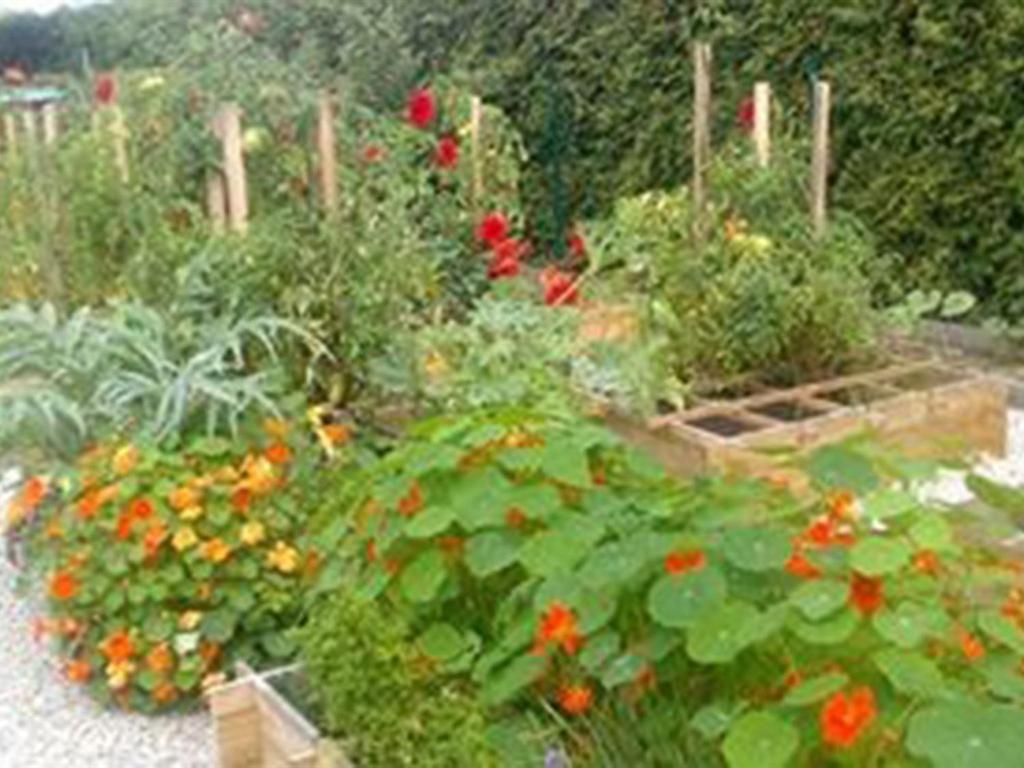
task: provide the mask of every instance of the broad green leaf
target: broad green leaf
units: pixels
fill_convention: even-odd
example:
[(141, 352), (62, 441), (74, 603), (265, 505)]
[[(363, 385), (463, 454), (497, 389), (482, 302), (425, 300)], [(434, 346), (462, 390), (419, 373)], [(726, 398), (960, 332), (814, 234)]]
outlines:
[(481, 696), (486, 704), (493, 706), (504, 703), (541, 678), (545, 673), (547, 662), (543, 657), (530, 654), (526, 654), (516, 658), (502, 670), (488, 678), (481, 691)]
[(621, 586), (638, 574), (645, 564), (645, 555), (627, 542), (605, 544), (592, 551), (580, 569), (579, 576), (582, 582), (595, 589), (600, 589)]
[(919, 508), (920, 504), (912, 494), (906, 491), (895, 489), (883, 489), (864, 497), (862, 503), (865, 517), (872, 520), (885, 520), (900, 516)]
[(469, 539), (466, 546), (465, 557), (466, 565), (476, 577), (485, 578), (503, 570), (517, 561), (523, 539), (519, 534), (503, 531), (490, 531), (478, 534)]
[(406, 522), (404, 529), (404, 535), (414, 539), (427, 539), (443, 533), (455, 520), (455, 511), (448, 505), (429, 505)]
[(418, 638), (418, 644), (422, 652), (428, 657), (437, 661), (448, 661), (455, 658), (464, 652), (467, 646), (466, 638), (449, 623), (434, 623)]
[(752, 606), (745, 603), (736, 602), (725, 604), (699, 618), (690, 629), (687, 638), (687, 652), (691, 659), (701, 664), (723, 664), (731, 662), (751, 641), (749, 627), (759, 619), (759, 612)]
[(147, 639), (155, 643), (163, 642), (169, 639), (173, 633), (175, 628), (174, 622), (171, 619), (154, 614), (147, 619), (144, 628), (144, 633)]
[(519, 561), (530, 574), (542, 577), (547, 577), (572, 571), (587, 554), (590, 549), (590, 545), (567, 531), (550, 530), (535, 535), (529, 539), (519, 552)]
[(758, 572), (780, 569), (784, 566), (792, 551), (790, 537), (784, 530), (772, 528), (733, 530), (726, 533), (724, 540), (724, 549), (727, 559), (736, 567), (743, 570)]
[(817, 579), (801, 584), (790, 596), (789, 601), (798, 608), (804, 616), (812, 621), (818, 621), (832, 615), (846, 605), (849, 593), (849, 587), (846, 583), (833, 580)]
[(844, 642), (850, 638), (857, 629), (860, 623), (860, 618), (854, 611), (847, 609), (835, 617), (823, 622), (810, 622), (798, 619), (790, 621), (790, 628), (802, 641), (815, 645), (835, 645)]
[(935, 768), (1020, 768), (1024, 765), (1024, 713), (1019, 708), (968, 701), (958, 701), (935, 705), (915, 713), (909, 722), (906, 744), (911, 754), (929, 760)]
[(937, 551), (947, 551), (953, 547), (953, 532), (949, 524), (939, 512), (935, 512), (923, 517), (912, 526), (909, 533), (918, 548)]
[(849, 447), (841, 445), (835, 445), (822, 448), (814, 452), (808, 460), (807, 470), (817, 485), (824, 489), (848, 489), (859, 496), (869, 493), (879, 486), (879, 479), (869, 460)]
[(201, 633), (208, 639), (219, 644), (224, 644), (233, 637), (239, 616), (235, 612), (227, 609), (220, 609), (208, 613), (203, 617), (200, 627)]
[(544, 521), (564, 506), (560, 495), (555, 487), (547, 483), (536, 483), (528, 485), (517, 485), (510, 489), (504, 500), (506, 508), (514, 507), (519, 509), (528, 519)]
[(401, 574), (400, 583), (402, 591), (405, 597), (412, 602), (428, 602), (436, 597), (446, 578), (446, 568), (442, 553), (436, 549), (431, 549), (421, 554), (408, 565)]
[(610, 658), (618, 652), (621, 642), (619, 635), (611, 631), (606, 631), (588, 639), (579, 656), (579, 661), (582, 667), (594, 675), (605, 663)]
[(1019, 522), (1024, 520), (1024, 491), (1016, 490), (992, 481), (979, 475), (969, 475), (966, 481), (968, 488), (980, 499), (990, 506), (1009, 514)]
[(997, 612), (989, 610), (981, 613), (978, 620), (978, 627), (990, 637), (1006, 646), (1018, 654), (1024, 655), (1024, 635), (1014, 622)]
[(915, 603), (904, 601), (892, 609), (884, 609), (875, 615), (872, 621), (874, 629), (880, 636), (901, 648), (910, 650), (920, 644), (924, 638), (930, 635), (934, 625), (933, 612)]
[(875, 577), (897, 572), (908, 563), (913, 553), (909, 547), (902, 541), (894, 539), (888, 539), (875, 536), (860, 540), (852, 549), (850, 553), (850, 564), (853, 569), (866, 576)]
[(232, 445), (231, 441), (225, 438), (212, 436), (196, 439), (189, 446), (189, 452), (210, 458), (218, 458), (230, 454), (232, 449)]
[(602, 685), (609, 690), (624, 684), (635, 681), (647, 666), (647, 661), (642, 657), (630, 653), (626, 653), (613, 660), (606, 668), (601, 677)]
[(700, 708), (690, 720), (690, 725), (708, 741), (715, 741), (725, 734), (729, 727), (739, 714), (744, 711), (746, 704), (742, 703), (730, 705), (720, 702), (716, 702)]
[(761, 711), (748, 713), (742, 716), (731, 726), (723, 743), (723, 751), (729, 768), (787, 768), (799, 747), (799, 733), (795, 727), (771, 713)]
[(904, 651), (897, 649), (885, 649), (874, 654), (873, 661), (897, 691), (912, 696), (930, 699), (941, 698), (946, 695), (945, 681), (940, 670), (934, 662), (919, 653)]
[(571, 486), (581, 488), (587, 488), (591, 486), (590, 466), (586, 448), (577, 441), (561, 437), (553, 437), (548, 439), (543, 449), (542, 469), (548, 477)]
[(721, 605), (725, 599), (727, 591), (726, 581), (719, 570), (712, 566), (708, 566), (699, 571), (678, 575), (665, 575), (658, 579), (649, 591), (647, 601), (647, 609), (652, 618), (663, 626), (671, 628), (684, 628), (692, 625), (700, 618)]
[(808, 706), (820, 702), (843, 688), (847, 683), (849, 679), (845, 674), (838, 672), (831, 672), (804, 681), (790, 690), (783, 701), (783, 705), (798, 707)]
[(260, 637), (260, 645), (272, 658), (280, 660), (286, 659), (294, 655), (296, 650), (296, 644), (285, 632), (273, 632)]

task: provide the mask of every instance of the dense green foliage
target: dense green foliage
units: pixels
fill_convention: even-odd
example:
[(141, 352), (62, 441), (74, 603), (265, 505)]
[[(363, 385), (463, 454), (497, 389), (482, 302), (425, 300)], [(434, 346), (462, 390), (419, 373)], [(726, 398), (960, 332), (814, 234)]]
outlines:
[[(808, 0), (685, 2), (681, 0), (559, 3), (554, 6), (527, 0), (482, 3), (454, 0), (407, 3), (322, 0), (299, 7), (255, 1), (248, 6), (263, 14), (261, 41), (316, 73), (372, 74), (370, 91), (393, 103), (416, 74), (454, 67), (470, 72), (489, 98), (513, 115), (530, 151), (531, 220), (541, 234), (558, 243), (571, 219), (607, 209), (618, 196), (680, 184), (689, 174), (687, 130), (691, 89), (688, 45), (696, 31), (716, 41), (717, 136), (731, 130), (737, 103), (756, 79), (771, 79), (784, 113), (806, 126), (810, 79), (821, 75), (834, 81), (836, 93), (834, 180), (836, 202), (856, 213), (881, 235), (882, 248), (902, 254), (906, 284), (965, 289), (984, 299), (985, 309), (1016, 320), (1024, 316), (1024, 274), (1019, 267), (1024, 225), (1021, 195), (1024, 136), (1017, 128), (1023, 109), (1013, 95), (1024, 77), (1017, 46), (1024, 31), (1024, 11), (1016, 0), (920, 0), (879, 4), (866, 0), (830, 5)], [(167, 51), (167, 40), (226, 11), (228, 3), (182, 3), (133, 3), (130, 12), (95, 9), (55, 17), (58, 30), (30, 36), (38, 52), (23, 54), (43, 66), (65, 64), (86, 44), (102, 63), (156, 63)]]

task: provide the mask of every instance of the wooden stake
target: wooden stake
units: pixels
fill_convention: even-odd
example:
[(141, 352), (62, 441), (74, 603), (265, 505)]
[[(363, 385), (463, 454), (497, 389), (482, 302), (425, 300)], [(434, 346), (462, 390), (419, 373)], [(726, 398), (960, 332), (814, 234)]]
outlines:
[(470, 124), (471, 142), (472, 186), (471, 192), (472, 196), (472, 203), (475, 209), (479, 210), (483, 203), (484, 193), (484, 152), (482, 130), (483, 132), (483, 108), (482, 101), (478, 96), (473, 96), (471, 102), (471, 120)]
[(824, 236), (827, 224), (827, 206), (829, 159), (829, 141), (831, 98), (830, 83), (823, 81), (819, 81), (815, 83), (814, 96), (812, 167), (811, 192), (811, 214), (815, 235), (820, 238)]
[(22, 117), (26, 143), (30, 148), (36, 143), (37, 135), (37, 130), (35, 113), (32, 109), (27, 109), (22, 112)]
[[(206, 182), (206, 206), (212, 229), (216, 234), (221, 234), (225, 231), (228, 212), (227, 191), (222, 169), (219, 165), (216, 169), (209, 171)], [(223, 141), (222, 116), (219, 111), (211, 121), (211, 131), (218, 140)]]
[(44, 144), (50, 148), (56, 144), (58, 136), (58, 118), (56, 105), (52, 103), (48, 103), (43, 106), (42, 112)]
[(18, 136), (17, 127), (14, 115), (7, 111), (3, 116), (3, 122), (4, 142), (6, 150), (11, 158), (17, 156), (18, 146)]
[(329, 217), (336, 215), (338, 207), (338, 195), (337, 162), (335, 124), (335, 110), (332, 97), (325, 93), (320, 96), (317, 138), (317, 150), (319, 158), (319, 172), (321, 196), (323, 207)]
[(757, 82), (754, 89), (754, 120), (753, 137), (758, 163), (762, 167), (766, 167), (770, 164), (771, 142), (770, 124), (771, 120), (771, 85), (766, 82)]
[(241, 125), (241, 111), (236, 104), (226, 104), (221, 109), (219, 118), (223, 151), (223, 166), (227, 192), (227, 212), (230, 228), (237, 233), (245, 233), (248, 228), (249, 207), (247, 183)]
[(703, 216), (706, 200), (705, 173), (710, 162), (711, 148), (711, 80), (712, 50), (710, 44), (697, 42), (693, 46), (694, 94), (693, 138), (693, 193), (695, 217), (694, 221), (695, 235), (701, 240), (703, 233)]

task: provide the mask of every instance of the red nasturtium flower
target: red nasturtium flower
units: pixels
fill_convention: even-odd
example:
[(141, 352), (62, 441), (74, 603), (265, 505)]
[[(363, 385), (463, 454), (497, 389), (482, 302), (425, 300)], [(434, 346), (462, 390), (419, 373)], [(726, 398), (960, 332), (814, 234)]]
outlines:
[(70, 682), (77, 683), (86, 683), (90, 679), (92, 672), (91, 666), (87, 661), (81, 660), (69, 660), (65, 667), (65, 676)]
[(398, 503), (398, 510), (399, 514), (405, 517), (412, 517), (422, 510), (424, 503), (422, 491), (418, 481), (413, 481), (408, 492)]
[(135, 655), (136, 651), (135, 645), (128, 633), (123, 629), (109, 636), (100, 644), (99, 649), (109, 662), (116, 663), (128, 661)]
[(475, 234), (478, 241), (492, 248), (494, 248), (509, 237), (509, 223), (505, 215), (499, 212), (491, 212), (484, 216), (477, 226)]
[(853, 516), (856, 500), (852, 492), (845, 490), (831, 492), (827, 497), (826, 502), (830, 516), (837, 521), (849, 521)]
[(45, 479), (38, 477), (31, 477), (26, 482), (21, 492), (19, 500), (21, 505), (29, 511), (34, 510), (38, 507), (45, 497), (48, 491), (48, 487)]
[(289, 447), (283, 443), (279, 442), (275, 442), (268, 447), (265, 452), (266, 459), (273, 464), (280, 465), (289, 463), (292, 459), (292, 453)]
[(370, 164), (375, 164), (381, 161), (385, 155), (384, 149), (380, 145), (371, 143), (365, 146), (362, 152), (362, 158), (365, 163)]
[(252, 499), (252, 493), (248, 488), (240, 487), (233, 492), (230, 501), (232, 507), (239, 512), (246, 512), (250, 508)]
[(822, 571), (815, 565), (799, 550), (794, 550), (784, 567), (786, 571), (797, 578), (809, 580), (816, 579), (822, 575)]
[(98, 75), (94, 84), (94, 100), (98, 105), (107, 107), (115, 104), (118, 96), (118, 89), (116, 76), (112, 73), (103, 73)]
[(928, 550), (922, 550), (914, 554), (912, 562), (914, 569), (921, 574), (930, 575), (937, 575), (940, 568), (940, 562), (938, 557), (934, 551)]
[(671, 575), (681, 575), (693, 571), (698, 571), (706, 565), (706, 556), (704, 552), (699, 550), (690, 550), (688, 551), (679, 551), (673, 552), (667, 555), (664, 561), (664, 568), (666, 572)]
[(565, 713), (574, 716), (583, 715), (592, 705), (594, 696), (593, 691), (590, 687), (585, 685), (576, 684), (562, 687), (559, 691), (558, 697), (559, 705)]
[(575, 305), (579, 298), (574, 276), (554, 268), (548, 268), (541, 273), (540, 281), (544, 291), (544, 302), (549, 306)]
[(569, 655), (575, 655), (583, 645), (583, 638), (579, 633), (577, 619), (572, 609), (561, 603), (555, 602), (549, 605), (548, 609), (541, 617), (536, 636), (535, 648), (536, 652), (543, 652), (550, 645), (558, 646)]
[(129, 514), (137, 521), (142, 521), (151, 518), (155, 513), (155, 508), (151, 500), (144, 499), (137, 499), (132, 501), (129, 507)]
[(493, 246), (493, 255), (488, 266), (488, 278), (494, 280), (509, 277), (516, 277), (520, 272), (520, 256), (522, 249), (519, 241), (512, 238), (507, 238), (499, 243)]
[(435, 148), (434, 159), (435, 165), (442, 169), (450, 169), (454, 168), (458, 165), (460, 153), (460, 149), (458, 141), (454, 136), (445, 136), (439, 139)]
[(407, 117), (410, 123), (419, 128), (425, 128), (436, 118), (436, 102), (433, 92), (428, 88), (421, 88), (413, 91), (408, 98), (407, 109)]
[(965, 657), (969, 662), (973, 662), (983, 658), (986, 654), (985, 647), (979, 639), (966, 630), (960, 630), (959, 635), (959, 640), (961, 649)]
[(742, 99), (737, 108), (737, 125), (748, 134), (754, 131), (756, 112), (755, 102), (752, 96), (748, 95)]
[(865, 686), (854, 691), (849, 695), (844, 692), (839, 692), (830, 697), (823, 706), (820, 717), (820, 727), (823, 741), (830, 746), (844, 749), (852, 747), (876, 718), (876, 707), (873, 691)]
[(849, 603), (863, 614), (870, 615), (877, 611), (884, 604), (883, 584), (882, 579), (867, 577), (855, 572), (851, 576)]
[(58, 570), (53, 575), (50, 581), (49, 588), (49, 595), (55, 599), (63, 601), (69, 600), (73, 598), (78, 594), (81, 585), (78, 579), (70, 572), (66, 570)]

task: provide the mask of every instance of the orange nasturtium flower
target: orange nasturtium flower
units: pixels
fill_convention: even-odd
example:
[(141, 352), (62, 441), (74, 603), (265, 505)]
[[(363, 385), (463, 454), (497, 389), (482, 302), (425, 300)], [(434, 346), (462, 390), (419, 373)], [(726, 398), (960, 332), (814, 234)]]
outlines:
[(88, 493), (80, 499), (77, 505), (77, 512), (79, 517), (84, 520), (88, 520), (96, 516), (103, 506), (115, 500), (119, 494), (121, 488), (117, 485), (113, 484)]
[(666, 572), (671, 575), (681, 575), (693, 571), (700, 571), (706, 564), (706, 556), (702, 550), (690, 550), (688, 551), (676, 551), (667, 555), (664, 561), (664, 568)]
[(592, 705), (594, 696), (593, 691), (589, 686), (576, 684), (562, 687), (559, 691), (558, 697), (559, 705), (565, 713), (574, 716), (583, 715)]
[(275, 442), (266, 449), (265, 454), (268, 461), (276, 465), (281, 465), (289, 463), (292, 459), (292, 451), (287, 445), (281, 442)]
[(844, 749), (852, 747), (876, 718), (876, 707), (873, 691), (865, 686), (854, 691), (849, 696), (844, 692), (839, 692), (830, 697), (823, 706), (820, 716), (820, 727), (823, 741), (830, 746)]
[(55, 599), (65, 601), (74, 598), (79, 592), (81, 585), (79, 581), (73, 574), (66, 570), (59, 570), (53, 574), (50, 581), (49, 588), (50, 595)]
[(187, 526), (178, 530), (175, 534), (172, 540), (172, 545), (177, 552), (182, 552), (194, 546), (198, 541), (198, 537), (193, 528)]
[(132, 472), (138, 464), (140, 458), (140, 454), (138, 448), (130, 444), (121, 448), (114, 454), (112, 462), (113, 467), (116, 473), (123, 476)]
[(414, 480), (407, 494), (398, 503), (398, 508), (399, 514), (405, 517), (412, 517), (422, 510), (424, 502), (422, 490), (418, 482)]
[(881, 579), (867, 577), (855, 572), (853, 572), (851, 579), (849, 598), (850, 604), (863, 614), (870, 615), (877, 611), (884, 604), (883, 584)]
[(64, 670), (65, 676), (70, 682), (77, 683), (86, 683), (91, 678), (92, 672), (91, 666), (87, 661), (81, 660), (69, 660), (66, 664)]
[(129, 661), (135, 655), (136, 651), (135, 645), (130, 636), (125, 630), (120, 630), (107, 637), (99, 646), (99, 650), (107, 659), (111, 664)]
[(131, 676), (136, 671), (136, 666), (131, 660), (125, 660), (121, 661), (113, 661), (107, 665), (106, 671), (108, 679), (108, 686), (114, 690), (119, 690), (124, 688), (129, 684)]
[(162, 643), (153, 647), (146, 656), (146, 664), (149, 669), (158, 674), (163, 674), (169, 672), (173, 667), (175, 662), (174, 655), (166, 643)]
[(151, 695), (154, 701), (159, 704), (169, 704), (176, 700), (178, 692), (173, 683), (165, 680), (159, 683), (153, 690)]
[(327, 441), (336, 446), (348, 443), (351, 439), (352, 434), (351, 430), (348, 426), (341, 424), (326, 424), (319, 430)]
[(810, 580), (820, 578), (823, 572), (802, 553), (799, 549), (795, 549), (785, 564), (784, 568), (787, 572), (796, 577), (801, 579)]
[(242, 513), (247, 512), (251, 505), (252, 497), (252, 492), (246, 487), (238, 487), (233, 491), (230, 501), (232, 507), (237, 511)]
[(965, 630), (959, 631), (959, 640), (961, 649), (965, 657), (970, 663), (984, 658), (986, 654), (986, 650), (982, 642), (975, 636)]
[(583, 643), (583, 637), (579, 634), (576, 616), (572, 609), (561, 603), (555, 601), (541, 617), (535, 640), (535, 648), (536, 652), (542, 652), (550, 645), (560, 646), (568, 655), (576, 655)]
[(267, 561), (269, 565), (281, 572), (287, 574), (293, 573), (298, 569), (300, 557), (298, 551), (284, 542), (279, 540), (275, 545), (272, 551), (267, 554)]
[(240, 533), (240, 538), (243, 543), (249, 546), (255, 546), (262, 542), (266, 536), (265, 528), (263, 524), (257, 521), (251, 521), (242, 526)]
[(201, 545), (200, 552), (202, 557), (214, 563), (222, 563), (230, 557), (232, 549), (219, 538), (215, 538), (205, 542)]
[(919, 573), (932, 576), (937, 575), (940, 569), (940, 562), (936, 553), (930, 550), (921, 550), (914, 555), (912, 563), (915, 570)]
[(178, 512), (182, 512), (188, 508), (199, 506), (202, 500), (202, 495), (200, 491), (193, 487), (187, 486), (183, 486), (176, 489), (169, 494), (168, 500), (171, 508)]
[(179, 512), (179, 517), (184, 521), (189, 522), (197, 520), (203, 515), (204, 511), (202, 506), (198, 505), (190, 505)]
[(834, 519), (842, 521), (851, 519), (855, 510), (856, 500), (853, 494), (847, 490), (839, 490), (831, 493), (826, 497), (826, 502), (830, 516)]

